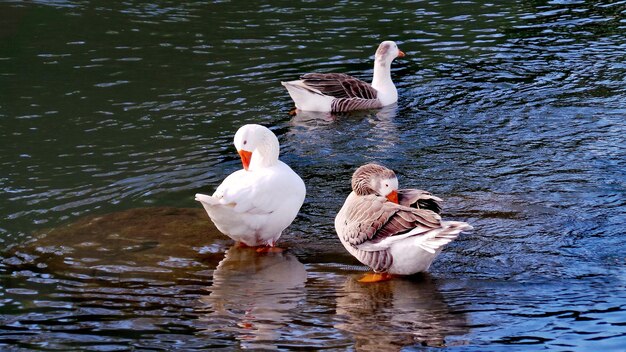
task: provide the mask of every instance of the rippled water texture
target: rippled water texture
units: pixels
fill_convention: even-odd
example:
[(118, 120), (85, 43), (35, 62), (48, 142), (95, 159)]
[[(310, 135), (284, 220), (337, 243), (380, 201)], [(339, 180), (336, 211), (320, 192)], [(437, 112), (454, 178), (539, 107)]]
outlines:
[[(626, 1), (495, 1), (333, 2), (327, 1), (281, 2), (100, 1), (0, 1), (0, 240), (4, 248), (0, 257), (0, 349), (88, 350), (295, 349), (299, 348), (371, 351), (448, 347), (460, 350), (622, 350), (626, 344), (626, 139)], [(426, 189), (445, 200), (444, 218), (470, 222), (476, 229), (448, 245), (427, 274), (371, 285), (355, 282), (365, 269), (344, 251), (334, 233), (333, 218), (350, 190), (349, 177), (356, 167), (368, 161), (379, 161), (397, 171), (401, 186)], [(306, 181), (308, 194), (300, 215), (279, 241), (285, 252), (262, 254), (237, 246), (215, 231), (192, 195), (211, 192), (225, 176), (240, 167), (231, 138), (240, 125), (253, 122), (271, 126), (282, 144), (281, 157)], [(293, 104), (279, 83), (307, 72), (345, 72), (369, 81), (375, 47), (384, 39), (396, 40), (407, 56), (393, 63), (392, 74), (399, 90), (399, 103), (382, 110), (339, 115), (305, 113), (292, 117), (287, 114)]]

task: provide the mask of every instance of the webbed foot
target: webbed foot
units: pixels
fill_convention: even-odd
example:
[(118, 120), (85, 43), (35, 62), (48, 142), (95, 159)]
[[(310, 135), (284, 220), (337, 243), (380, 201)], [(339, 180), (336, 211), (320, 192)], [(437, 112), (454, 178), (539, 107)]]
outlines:
[(366, 273), (362, 278), (358, 280), (358, 282), (365, 283), (370, 283), (386, 281), (391, 279), (395, 276), (394, 275), (387, 273)]

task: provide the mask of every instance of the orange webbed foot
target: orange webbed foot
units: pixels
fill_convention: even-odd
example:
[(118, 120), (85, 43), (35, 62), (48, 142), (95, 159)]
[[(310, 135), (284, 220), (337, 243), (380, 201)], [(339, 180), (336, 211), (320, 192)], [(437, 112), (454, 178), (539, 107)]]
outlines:
[(369, 283), (380, 282), (389, 280), (393, 278), (393, 275), (392, 275), (388, 273), (366, 273), (362, 278), (358, 280), (358, 282), (365, 283)]

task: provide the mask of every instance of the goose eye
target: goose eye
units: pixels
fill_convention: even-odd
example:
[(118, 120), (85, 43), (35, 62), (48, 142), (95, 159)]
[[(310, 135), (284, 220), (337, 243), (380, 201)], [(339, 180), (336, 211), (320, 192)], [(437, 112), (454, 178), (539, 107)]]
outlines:
[(243, 144), (246, 145), (247, 144), (247, 140), (244, 140)]
[(387, 184), (385, 184), (385, 187), (389, 187), (389, 185)]

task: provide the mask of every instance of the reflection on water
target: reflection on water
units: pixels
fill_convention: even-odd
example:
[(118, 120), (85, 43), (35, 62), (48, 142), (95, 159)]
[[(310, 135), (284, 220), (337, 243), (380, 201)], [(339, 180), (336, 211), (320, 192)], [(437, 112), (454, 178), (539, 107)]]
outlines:
[(440, 347), (447, 346), (446, 337), (453, 335), (463, 335), (469, 331), (466, 315), (455, 311), (448, 306), (433, 279), (427, 275), (394, 280), (373, 284), (361, 284), (353, 277), (347, 278), (342, 289), (342, 295), (337, 298), (337, 314), (340, 322), (336, 327), (351, 333), (356, 341), (355, 348), (360, 351), (399, 351), (402, 347), (415, 345)]
[(191, 309), (210, 280), (210, 272), (222, 257), (222, 253), (232, 242), (219, 233), (211, 224), (202, 209), (144, 208), (109, 214), (85, 217), (73, 223), (44, 231), (24, 245), (17, 245), (4, 253), (0, 266), (0, 347), (15, 346), (26, 349), (75, 350), (125, 350), (139, 348), (146, 343), (157, 349), (169, 349), (171, 336), (184, 335), (189, 345), (203, 346), (203, 341), (193, 339), (193, 334), (200, 329), (192, 318), (181, 324), (180, 316)]
[(341, 117), (336, 114), (332, 113), (323, 112), (307, 111), (302, 111), (295, 115), (294, 115), (290, 121), (290, 124), (307, 129), (313, 130), (330, 126), (336, 120)]
[(258, 254), (254, 248), (241, 248), (233, 245), (227, 252), (213, 273), (213, 285), (207, 289), (211, 293), (199, 299), (206, 307), (201, 319), (211, 323), (208, 333), (224, 332), (234, 334), (236, 339), (240, 341), (243, 348), (266, 348), (275, 347), (273, 341), (281, 340), (281, 330), (291, 323), (293, 311), (303, 302), (305, 293), (304, 288), (307, 278), (305, 267), (295, 256), (287, 252)]
[[(613, 280), (601, 276), (537, 283), (513, 282), (500, 278), (482, 279), (470, 272), (464, 280), (445, 280), (437, 273), (372, 284), (361, 284), (355, 280), (361, 274), (350, 256), (315, 242), (300, 241), (294, 250), (307, 264), (306, 268), (291, 252), (261, 254), (250, 248), (229, 247), (233, 243), (211, 226), (202, 209), (150, 208), (90, 217), (49, 231), (23, 246), (16, 246), (4, 253), (0, 268), (0, 347), (61, 350), (212, 349), (219, 347), (261, 349), (319, 349), (398, 350), (405, 347), (474, 345), (478, 351), (486, 345), (538, 345), (594, 348), (598, 343), (610, 350), (620, 348), (626, 307), (622, 274)], [(612, 258), (614, 266), (624, 265), (620, 258)]]

